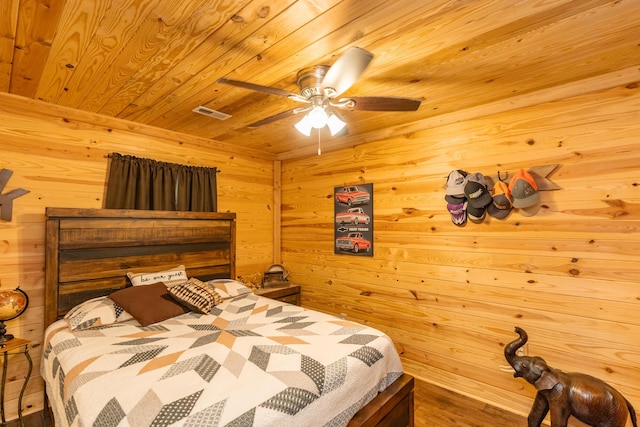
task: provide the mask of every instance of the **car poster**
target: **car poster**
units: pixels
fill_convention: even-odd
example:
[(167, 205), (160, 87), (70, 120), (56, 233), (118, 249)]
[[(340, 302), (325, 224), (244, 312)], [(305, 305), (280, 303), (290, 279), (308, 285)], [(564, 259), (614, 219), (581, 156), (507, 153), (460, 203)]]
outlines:
[(373, 184), (359, 184), (334, 187), (334, 208), (335, 242), (334, 253), (339, 254), (345, 254), (361, 256), (373, 256)]

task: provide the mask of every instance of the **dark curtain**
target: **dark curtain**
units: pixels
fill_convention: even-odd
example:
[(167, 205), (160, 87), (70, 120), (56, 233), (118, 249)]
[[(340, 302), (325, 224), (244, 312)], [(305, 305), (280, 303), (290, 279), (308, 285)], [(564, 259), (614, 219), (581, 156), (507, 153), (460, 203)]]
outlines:
[(151, 159), (139, 158), (127, 155), (123, 156), (113, 152), (110, 156), (110, 163), (105, 201), (105, 208), (114, 209), (169, 210), (212, 212), (217, 211), (217, 199), (216, 168), (196, 167), (155, 161)]
[(177, 200), (177, 210), (208, 212), (213, 212), (217, 211), (217, 193), (216, 172), (216, 168), (192, 167), (183, 167), (178, 169)]

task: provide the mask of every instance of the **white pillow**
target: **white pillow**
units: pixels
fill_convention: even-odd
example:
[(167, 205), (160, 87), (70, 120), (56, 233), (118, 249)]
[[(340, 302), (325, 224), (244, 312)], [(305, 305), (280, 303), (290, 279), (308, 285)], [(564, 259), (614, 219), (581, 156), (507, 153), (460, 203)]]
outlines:
[(169, 287), (183, 282), (188, 280), (184, 264), (173, 269), (162, 271), (146, 273), (136, 273), (128, 272), (127, 275), (133, 286), (149, 285), (161, 282), (165, 283)]
[(67, 321), (71, 330), (83, 330), (99, 326), (104, 326), (133, 319), (133, 316), (112, 300), (106, 296), (91, 299), (79, 304), (70, 310), (64, 317)]

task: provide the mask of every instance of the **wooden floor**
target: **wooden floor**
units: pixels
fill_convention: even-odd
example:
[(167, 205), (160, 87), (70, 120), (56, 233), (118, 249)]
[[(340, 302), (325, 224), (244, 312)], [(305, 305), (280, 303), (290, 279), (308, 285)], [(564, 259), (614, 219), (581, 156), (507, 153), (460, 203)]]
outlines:
[(514, 414), (488, 405), (482, 402), (471, 399), (416, 379), (414, 393), (415, 421), (415, 427), (494, 427), (498, 426), (511, 427), (527, 426), (527, 419)]
[[(524, 418), (466, 397), (416, 379), (414, 395), (415, 419), (415, 427), (513, 427), (526, 426), (528, 421)], [(51, 427), (52, 421), (41, 412), (25, 417), (25, 427)], [(19, 427), (17, 420), (6, 425)]]
[[(415, 414), (415, 427), (521, 427), (527, 427), (527, 419), (490, 406), (482, 402), (476, 401), (419, 380), (415, 380), (414, 400)], [(51, 427), (53, 423), (48, 417), (44, 417), (42, 412), (25, 417), (25, 427)], [(7, 427), (19, 427), (17, 420), (7, 424)]]

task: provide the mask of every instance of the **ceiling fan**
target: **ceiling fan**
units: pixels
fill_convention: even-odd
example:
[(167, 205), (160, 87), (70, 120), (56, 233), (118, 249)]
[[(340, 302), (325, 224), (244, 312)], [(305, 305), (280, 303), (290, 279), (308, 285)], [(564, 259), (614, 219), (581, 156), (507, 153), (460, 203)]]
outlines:
[(266, 118), (248, 125), (249, 128), (256, 128), (295, 115), (308, 112), (300, 122), (296, 124), (296, 128), (302, 133), (309, 136), (313, 128), (319, 129), (328, 125), (332, 135), (338, 136), (347, 135), (346, 124), (337, 111), (339, 109), (377, 111), (416, 111), (421, 103), (421, 99), (411, 98), (373, 96), (336, 98), (352, 86), (368, 66), (373, 57), (372, 53), (357, 47), (352, 47), (331, 66), (320, 65), (304, 68), (297, 73), (297, 83), (300, 90), (299, 94), (278, 88), (225, 78), (219, 78), (217, 82), (273, 95), (285, 97), (308, 105), (288, 110)]

